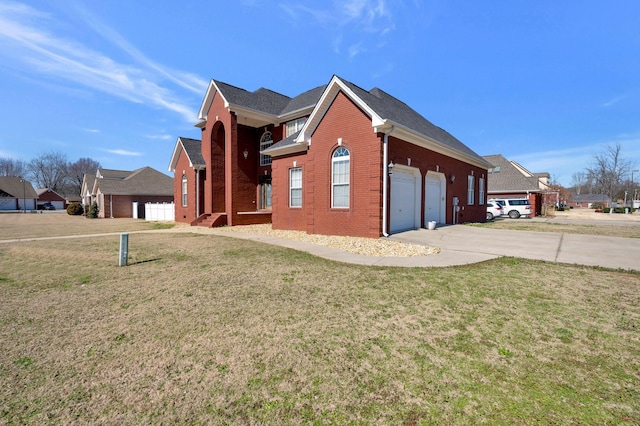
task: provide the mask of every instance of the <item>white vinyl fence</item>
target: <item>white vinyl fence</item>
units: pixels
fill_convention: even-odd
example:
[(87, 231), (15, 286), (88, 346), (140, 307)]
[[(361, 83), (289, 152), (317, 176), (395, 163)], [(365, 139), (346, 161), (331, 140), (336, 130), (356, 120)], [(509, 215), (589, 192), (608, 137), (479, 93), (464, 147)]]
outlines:
[(145, 220), (150, 221), (175, 221), (175, 207), (174, 203), (145, 203)]

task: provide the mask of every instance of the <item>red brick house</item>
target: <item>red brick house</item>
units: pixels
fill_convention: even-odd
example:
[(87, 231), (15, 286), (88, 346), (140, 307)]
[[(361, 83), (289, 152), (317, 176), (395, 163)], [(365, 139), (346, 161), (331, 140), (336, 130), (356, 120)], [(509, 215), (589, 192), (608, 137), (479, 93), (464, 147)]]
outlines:
[(60, 210), (65, 209), (66, 205), (66, 200), (63, 196), (49, 188), (42, 188), (35, 190), (38, 195), (37, 204), (40, 209), (42, 205), (46, 203), (51, 203), (55, 209)]
[(499, 154), (482, 157), (493, 166), (489, 170), (487, 188), (487, 193), (489, 198), (527, 198), (532, 206), (532, 217), (542, 215), (542, 208), (546, 198), (547, 204), (554, 205), (557, 201), (558, 195), (557, 191), (553, 191), (549, 185), (549, 173), (532, 173), (515, 161), (509, 160)]
[(253, 93), (212, 79), (199, 114), (203, 142), (179, 137), (169, 167), (174, 173), (174, 193), (176, 200), (176, 220), (205, 226), (232, 225), (271, 222), (276, 229), (302, 230), (310, 233), (374, 237), (426, 226), (430, 222), (440, 223), (481, 222), (486, 218), (486, 180), (489, 163), (447, 132), (431, 123), (402, 102), (377, 88), (367, 91), (334, 75), (329, 83), (292, 98), (261, 88)]

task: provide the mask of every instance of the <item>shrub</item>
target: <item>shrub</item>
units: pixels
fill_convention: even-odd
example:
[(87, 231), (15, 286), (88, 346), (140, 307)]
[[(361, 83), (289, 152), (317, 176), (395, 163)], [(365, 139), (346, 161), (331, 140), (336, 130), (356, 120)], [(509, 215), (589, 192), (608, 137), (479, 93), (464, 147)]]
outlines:
[(77, 202), (73, 202), (68, 206), (66, 210), (68, 215), (80, 215), (84, 214), (84, 210), (83, 206), (79, 203)]
[(89, 211), (87, 215), (88, 218), (97, 218), (98, 216), (99, 210), (97, 204), (98, 203), (94, 201), (89, 209)]

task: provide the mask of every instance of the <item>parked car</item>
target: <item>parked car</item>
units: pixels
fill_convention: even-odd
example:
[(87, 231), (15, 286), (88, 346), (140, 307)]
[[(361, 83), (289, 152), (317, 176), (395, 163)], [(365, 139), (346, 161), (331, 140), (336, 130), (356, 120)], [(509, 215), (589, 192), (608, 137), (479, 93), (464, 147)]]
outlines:
[(503, 207), (499, 204), (496, 202), (487, 202), (487, 207), (486, 220), (492, 220), (497, 217), (501, 216), (503, 212)]
[(488, 201), (495, 202), (501, 205), (503, 209), (503, 215), (506, 215), (513, 219), (521, 218), (519, 217), (524, 216), (532, 216), (532, 209), (529, 200), (525, 198), (507, 198), (503, 199), (493, 199)]
[(38, 209), (41, 210), (56, 210), (55, 206), (51, 205), (53, 204), (49, 202), (47, 202), (40, 205), (39, 204)]

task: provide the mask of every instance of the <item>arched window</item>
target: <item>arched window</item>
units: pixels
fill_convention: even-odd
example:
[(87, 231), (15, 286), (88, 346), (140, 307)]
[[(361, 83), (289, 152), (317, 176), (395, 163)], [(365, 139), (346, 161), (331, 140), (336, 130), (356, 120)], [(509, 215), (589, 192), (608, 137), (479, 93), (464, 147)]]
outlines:
[[(264, 150), (270, 147), (273, 143), (272, 135), (270, 131), (265, 131), (261, 138), (260, 143), (260, 151)], [(270, 155), (265, 155), (261, 153), (260, 156), (260, 166), (266, 166), (271, 165), (272, 161)]]
[(187, 206), (187, 176), (183, 174), (182, 179), (181, 191), (182, 197), (182, 206)]
[(335, 150), (332, 156), (332, 185), (331, 208), (349, 208), (350, 190), (350, 155), (349, 150), (342, 146)]

